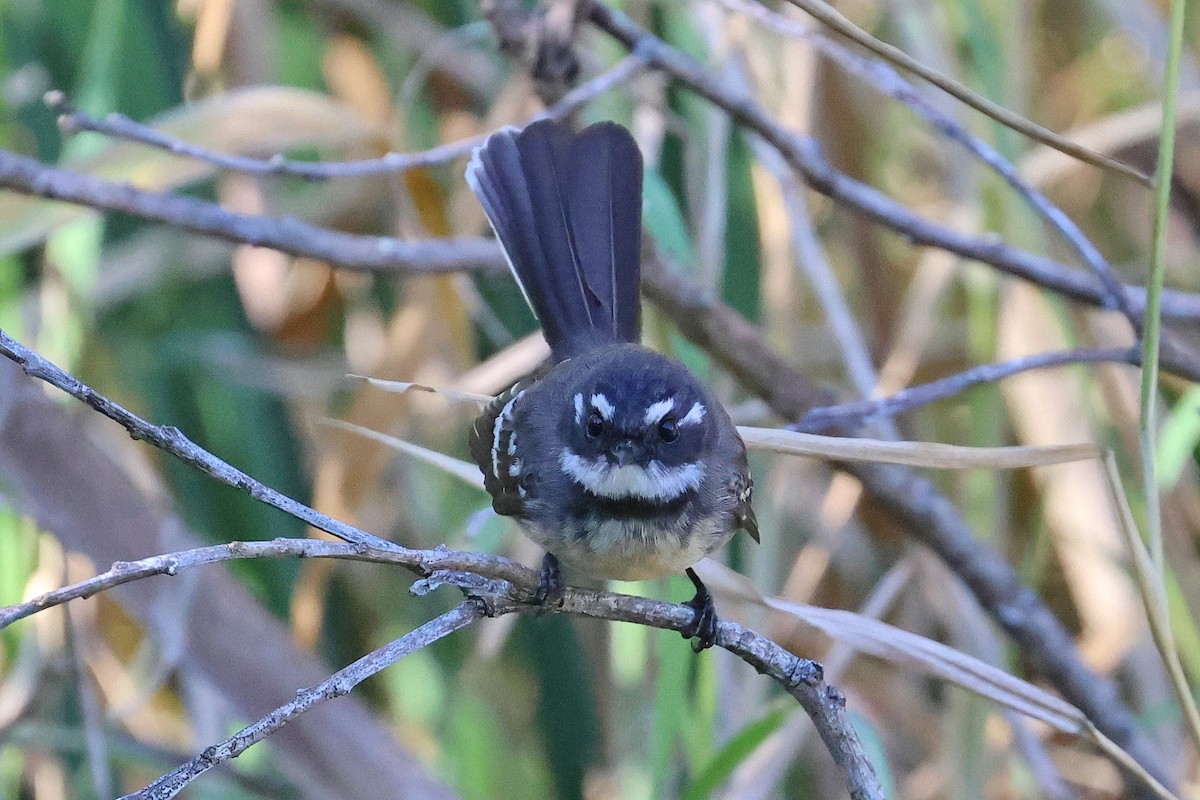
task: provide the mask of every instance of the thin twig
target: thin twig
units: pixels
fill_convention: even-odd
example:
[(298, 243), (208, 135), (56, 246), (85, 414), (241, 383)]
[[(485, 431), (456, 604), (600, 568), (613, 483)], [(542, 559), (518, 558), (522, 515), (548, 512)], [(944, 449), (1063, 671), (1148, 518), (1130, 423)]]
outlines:
[(315, 686), (299, 691), (292, 701), (276, 709), (222, 742), (206, 749), (198, 756), (159, 778), (143, 789), (123, 796), (122, 800), (165, 800), (176, 796), (194, 779), (213, 767), (235, 758), (255, 743), (262, 740), (302, 713), (323, 702), (347, 694), (358, 684), (404, 657), (486, 616), (487, 610), (481, 601), (469, 600), (383, 647), (359, 659)]
[(1120, 310), (1127, 318), (1137, 334), (1141, 333), (1141, 319), (1134, 311), (1124, 286), (1099, 250), (1074, 222), (1042, 193), (1022, 178), (1015, 167), (996, 150), (978, 137), (972, 135), (968, 129), (930, 103), (889, 65), (864, 59), (821, 35), (810, 35), (810, 39), (825, 53), (844, 68), (858, 75), (889, 96), (903, 103), (945, 136), (958, 144), (996, 173), (1052, 227), (1058, 232), (1098, 278), (1107, 295), (1103, 307)]
[[(117, 139), (135, 142), (207, 163), (220, 168), (249, 174), (293, 176), (316, 180), (390, 174), (439, 165), (467, 156), (487, 138), (483, 134), (416, 153), (391, 152), (377, 158), (342, 162), (307, 162), (291, 160), (278, 155), (263, 159), (221, 153), (182, 140), (119, 114), (111, 114), (101, 119), (74, 108), (61, 90), (46, 93), (45, 103), (58, 114), (58, 125), (65, 135), (85, 130)], [(524, 125), (540, 119), (559, 119), (614, 88), (625, 84), (645, 68), (646, 63), (633, 53), (609, 69), (567, 93), (559, 102), (530, 118)]]
[[(972, 237), (933, 223), (881, 193), (839, 172), (826, 160), (816, 140), (785, 129), (752, 97), (724, 84), (716, 75), (693, 58), (645, 31), (626, 15), (598, 2), (591, 7), (591, 21), (627, 46), (635, 49), (655, 68), (665, 72), (696, 93), (724, 109), (739, 122), (774, 146), (810, 187), (855, 210), (870, 219), (893, 230), (914, 244), (938, 247), (993, 266), (1078, 301), (1105, 306), (1109, 295), (1097, 279), (1078, 269), (1011, 247), (997, 237)], [(1135, 287), (1124, 287), (1132, 311), (1140, 318), (1144, 312), (1145, 293)], [(1200, 365), (1185, 354), (1175, 352), (1170, 359), (1176, 364), (1189, 363), (1188, 371), (1200, 378)], [(1169, 304), (1164, 292), (1164, 313)]]
[[(533, 572), (509, 560), (484, 554), (462, 553), (441, 549), (425, 551), (401, 547), (326, 516), (263, 485), (194, 444), (176, 429), (154, 425), (139, 418), (18, 343), (0, 329), (0, 353), (18, 363), (29, 376), (47, 381), (124, 426), (134, 438), (148, 441), (223, 482), (352, 544), (291, 539), (257, 543), (234, 543), (150, 558), (130, 564), (116, 564), (105, 574), (0, 612), (0, 627), (52, 605), (154, 574), (175, 574), (181, 567), (259, 555), (328, 555), (332, 557), (394, 561), (433, 579), (423, 579), (427, 591), (457, 575), (476, 582), (479, 592), (496, 594), (498, 582), (517, 587), (521, 602), (528, 603), (538, 582)], [(853, 798), (883, 798), (875, 777), (844, 711), (844, 698), (821, 680), (820, 667), (739, 626), (723, 622), (717, 642), (776, 679), (814, 715), (814, 722), (846, 776)], [(217, 763), (232, 758), (300, 712), (329, 697), (345, 694), (358, 682), (410, 651), (407, 641), (416, 642), (438, 630), (437, 619), (385, 648), (355, 663), (215, 748), (211, 748), (133, 797), (158, 800), (176, 795), (191, 779)], [(577, 603), (569, 593), (563, 609), (602, 618), (630, 621), (683, 632), (694, 622), (693, 609), (636, 598), (619, 599), (606, 593), (583, 593), (588, 599)], [(509, 613), (515, 606), (500, 610), (491, 602), (487, 613)], [(453, 630), (448, 628), (425, 644)]]
[(53, 199), (104, 210), (123, 213), (236, 243), (245, 243), (330, 262), (347, 269), (400, 271), (427, 274), (478, 270), (499, 271), (505, 269), (503, 258), (495, 243), (483, 238), (403, 241), (394, 237), (355, 235), (317, 227), (290, 217), (276, 218), (232, 212), (215, 203), (177, 194), (154, 192), (84, 174), (45, 165), (33, 159), (0, 149), (0, 187), (24, 194)]
[(20, 603), (0, 609), (0, 630), (23, 618), (75, 599), (83, 599), (124, 584), (158, 575), (175, 576), (181, 570), (203, 565), (253, 558), (332, 558), (403, 566), (424, 577), (438, 570), (471, 571), (489, 578), (507, 581), (519, 585), (536, 583), (534, 571), (508, 559), (487, 554), (455, 551), (444, 548), (425, 550), (390, 547), (385, 549), (363, 544), (317, 539), (277, 538), (263, 541), (237, 541), (154, 556), (131, 562), (116, 562), (105, 572), (71, 585), (50, 591)]
[[(1155, 746), (1147, 738), (1111, 680), (1096, 674), (1083, 663), (1070, 633), (1035, 592), (1022, 585), (1011, 566), (977, 538), (959, 510), (941, 494), (931, 482), (911, 468), (883, 464), (845, 463), (839, 467), (859, 480), (873, 503), (901, 524), (910, 535), (930, 547), (971, 590), (991, 616), (1007, 631), (1035, 670), (1047, 678), (1065, 698), (1088, 716), (1100, 730), (1132, 755), (1158, 779), (1172, 783)], [(659, 261), (644, 264), (643, 289), (660, 310), (677, 325), (681, 333), (731, 373), (749, 391), (763, 398), (779, 417), (798, 420), (811, 408), (834, 404), (830, 391), (817, 387), (768, 347), (758, 330), (738, 314), (667, 270)]]
[(799, 432), (815, 433), (833, 428), (853, 428), (878, 418), (889, 417), (954, 396), (972, 387), (987, 383), (992, 383), (1022, 372), (1070, 364), (1111, 362), (1139, 365), (1141, 356), (1136, 348), (1080, 348), (1021, 357), (1003, 362), (983, 365), (937, 380), (903, 389), (888, 397), (812, 408), (796, 423), (788, 427)]
[(788, 0), (834, 31), (869, 50), (897, 67), (920, 77), (971, 107), (1002, 124), (1052, 148), (1083, 161), (1128, 177), (1146, 187), (1152, 186), (1150, 177), (1131, 166), (1077, 144), (1045, 128), (974, 92), (964, 85), (919, 62), (898, 48), (872, 37), (823, 0)]
[(194, 443), (177, 428), (150, 423), (78, 380), (38, 354), (28, 349), (0, 329), (0, 354), (14, 361), (31, 377), (45, 381), (88, 405), (103, 415), (121, 424), (134, 440), (143, 440), (185, 461), (223, 484), (242, 490), (254, 498), (346, 541), (390, 551), (402, 552), (406, 549), (316, 511), (263, 484)]
[[(543, 608), (532, 605), (538, 579), (535, 572), (496, 555), (460, 553), (439, 549), (398, 553), (353, 544), (312, 539), (279, 539), (259, 542), (235, 542), (159, 555), (133, 562), (115, 564), (107, 572), (0, 610), (0, 629), (33, 613), (154, 575), (176, 575), (180, 570), (237, 559), (290, 557), (331, 558), (419, 567), (428, 578), (418, 582), (413, 589), (421, 595), (448, 583), (483, 599), (487, 615), (496, 616), (514, 611), (538, 610), (574, 614), (683, 632), (693, 621), (694, 611), (682, 605), (605, 592), (568, 589), (561, 607)], [(838, 764), (847, 770), (853, 797), (878, 797), (877, 788), (872, 792), (873, 773), (844, 714), (844, 699), (839, 692), (823, 683), (821, 665), (793, 655), (768, 639), (734, 622), (721, 622), (716, 643), (782, 684), (812, 717)], [(410, 652), (478, 618), (483, 611), (469, 618), (465, 605), (347, 667), (239, 733), (129, 797), (158, 800), (173, 796), (188, 782), (212, 766), (234, 757), (298, 714), (316, 704), (349, 691), (357, 683)]]

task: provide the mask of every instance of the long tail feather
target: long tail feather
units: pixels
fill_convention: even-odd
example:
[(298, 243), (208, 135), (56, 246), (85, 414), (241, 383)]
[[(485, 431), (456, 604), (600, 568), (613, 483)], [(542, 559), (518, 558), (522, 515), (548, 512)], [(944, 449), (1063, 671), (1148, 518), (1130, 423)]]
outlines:
[(539, 319), (556, 360), (563, 360), (604, 344), (639, 340), (640, 310), (638, 295), (641, 224), (641, 155), (629, 132), (612, 122), (593, 125), (576, 135), (565, 124), (541, 120), (520, 131), (505, 129), (492, 135), (475, 153), (467, 169), (466, 179), (483, 206), (530, 305)]

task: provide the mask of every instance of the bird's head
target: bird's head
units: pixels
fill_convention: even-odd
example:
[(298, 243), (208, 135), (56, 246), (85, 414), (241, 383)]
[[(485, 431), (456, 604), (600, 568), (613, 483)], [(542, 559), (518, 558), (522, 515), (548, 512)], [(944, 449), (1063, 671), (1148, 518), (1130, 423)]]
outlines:
[(595, 496), (607, 499), (667, 503), (698, 487), (706, 472), (705, 453), (711, 442), (713, 410), (701, 385), (681, 364), (640, 347), (621, 351), (623, 357), (607, 359), (597, 368), (584, 373), (568, 395), (561, 424), (566, 445), (559, 454), (560, 465), (569, 478)]

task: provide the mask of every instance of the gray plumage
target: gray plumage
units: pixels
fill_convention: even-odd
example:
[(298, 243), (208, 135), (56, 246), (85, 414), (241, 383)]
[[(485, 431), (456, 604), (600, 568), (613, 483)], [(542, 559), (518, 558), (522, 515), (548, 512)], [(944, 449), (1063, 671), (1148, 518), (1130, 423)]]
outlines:
[(695, 632), (703, 647), (712, 645), (716, 621), (709, 595), (690, 567), (725, 543), (740, 527), (758, 539), (744, 444), (720, 402), (681, 363), (638, 345), (642, 159), (627, 130), (610, 123), (595, 124), (576, 135), (559, 123), (537, 122), (521, 131), (507, 129), (492, 135), (471, 159), (466, 178), (482, 204), (552, 349), (552, 366), (509, 390), (488, 406), (471, 431), (468, 444), (499, 514), (518, 517), (527, 533), (551, 554), (595, 577), (630, 580), (663, 576), (686, 570), (697, 587)]

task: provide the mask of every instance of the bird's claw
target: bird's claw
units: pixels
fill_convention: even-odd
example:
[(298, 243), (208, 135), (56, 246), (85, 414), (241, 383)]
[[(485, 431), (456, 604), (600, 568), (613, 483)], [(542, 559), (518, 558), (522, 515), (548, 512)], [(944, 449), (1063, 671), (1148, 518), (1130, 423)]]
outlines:
[(558, 559), (550, 553), (546, 553), (542, 561), (538, 576), (538, 585), (534, 595), (535, 604), (546, 607), (560, 607), (564, 600), (566, 587), (562, 575)]
[(685, 639), (694, 640), (691, 645), (694, 652), (699, 653), (715, 645), (719, 621), (711, 595), (694, 571), (689, 568), (686, 573), (696, 587), (696, 595), (684, 605), (694, 610), (695, 615), (692, 621), (680, 632)]

